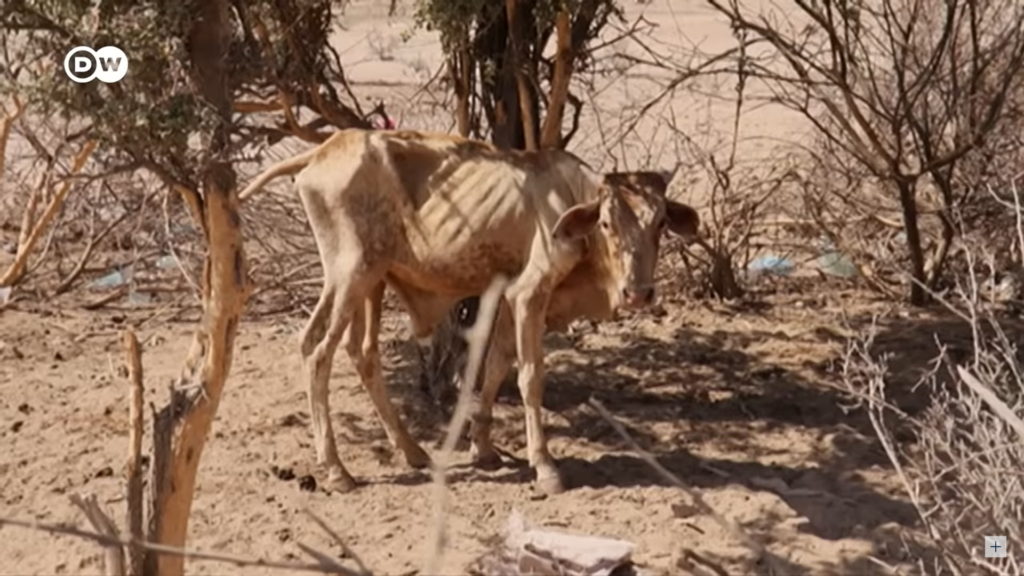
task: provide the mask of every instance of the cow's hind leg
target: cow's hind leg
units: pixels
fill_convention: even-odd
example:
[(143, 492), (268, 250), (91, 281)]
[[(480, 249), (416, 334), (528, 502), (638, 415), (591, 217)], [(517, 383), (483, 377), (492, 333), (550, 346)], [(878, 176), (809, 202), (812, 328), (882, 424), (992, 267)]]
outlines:
[(501, 458), (494, 446), (491, 435), (493, 420), (493, 407), (501, 385), (509, 371), (515, 358), (515, 335), (510, 310), (502, 303), (498, 310), (491, 343), (486, 352), (479, 407), (473, 416), (471, 430), (473, 465), (479, 468), (492, 469), (501, 465)]
[(303, 358), (304, 376), (307, 382), (314, 437), (319, 463), (326, 466), (328, 473), (327, 486), (342, 492), (355, 488), (355, 482), (343, 465), (339, 456), (330, 419), (329, 394), (328, 386), (334, 355), (346, 331), (354, 320), (361, 324), (364, 311), (359, 307), (366, 298), (367, 287), (376, 283), (374, 278), (367, 275), (360, 262), (340, 270), (336, 267), (325, 270), (325, 285), (319, 302), (302, 336), (301, 353)]
[(388, 394), (383, 376), (378, 345), (379, 341), (382, 303), (385, 285), (380, 281), (369, 293), (363, 304), (363, 308), (351, 325), (346, 335), (345, 347), (371, 399), (391, 444), (403, 453), (408, 464), (415, 468), (423, 468), (429, 466), (430, 458), (422, 448), (411, 436), (395, 409)]
[(344, 331), (343, 321), (345, 312), (342, 298), (338, 295), (338, 285), (328, 280), (325, 284), (319, 300), (302, 334), (300, 347), (311, 415), (314, 440), (318, 464), (325, 466), (328, 471), (328, 482), (335, 490), (348, 491), (355, 487), (355, 482), (340, 460), (330, 419), (328, 384), (334, 353)]

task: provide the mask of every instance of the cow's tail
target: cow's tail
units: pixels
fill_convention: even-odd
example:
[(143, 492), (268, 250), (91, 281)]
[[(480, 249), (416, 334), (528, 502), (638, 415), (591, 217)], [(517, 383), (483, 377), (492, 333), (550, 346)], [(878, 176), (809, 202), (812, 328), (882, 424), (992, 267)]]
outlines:
[(305, 167), (319, 150), (319, 147), (315, 147), (307, 151), (277, 163), (267, 169), (254, 179), (239, 195), (239, 200), (244, 201), (262, 188), (269, 181), (282, 175), (292, 175)]

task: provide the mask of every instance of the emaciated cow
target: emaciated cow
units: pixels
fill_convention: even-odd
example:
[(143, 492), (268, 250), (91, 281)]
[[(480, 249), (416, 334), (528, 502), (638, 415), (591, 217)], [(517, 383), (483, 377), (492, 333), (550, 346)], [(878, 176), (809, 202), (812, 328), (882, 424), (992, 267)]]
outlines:
[[(546, 310), (546, 331), (564, 332), (572, 321), (583, 318), (594, 320), (610, 319), (614, 312), (613, 295), (607, 293), (609, 271), (601, 264), (606, 258), (599, 250), (586, 250), (579, 262), (553, 292)], [(474, 464), (487, 469), (500, 464), (500, 457), (491, 440), (492, 409), (500, 387), (516, 359), (515, 330), (511, 312), (507, 306), (500, 306), (485, 354), (480, 386), (480, 401), (472, 423), (471, 433)], [(606, 173), (604, 177), (605, 184), (629, 189), (643, 196), (664, 198), (672, 175), (655, 171)], [(436, 402), (443, 403), (451, 402), (455, 397), (455, 390), (460, 386), (466, 353), (465, 343), (457, 335), (445, 367), (430, 375), (438, 379), (431, 391)], [(447, 320), (455, 330), (467, 329), (475, 321), (479, 297), (472, 297), (459, 302)], [(675, 231), (688, 240), (696, 239), (698, 233), (699, 217), (694, 213), (678, 219), (690, 225)]]
[(656, 195), (643, 195), (627, 187), (605, 185), (602, 178), (577, 157), (565, 151), (503, 151), (483, 142), (443, 134), (349, 129), (340, 131), (315, 148), (266, 169), (239, 196), (244, 201), (274, 177), (298, 172), (295, 183), (316, 241), (324, 272), (324, 289), (301, 338), (301, 350), (308, 389), (318, 463), (328, 467), (328, 485), (341, 492), (356, 486), (338, 455), (330, 419), (327, 388), (334, 350), (343, 341), (392, 443), (413, 467), (426, 466), (430, 460), (399, 418), (384, 387), (378, 345), (384, 287), (391, 286), (409, 314), (414, 336), (425, 339), (457, 300), (483, 292), (497, 274), (514, 279), (504, 293), (513, 321), (519, 387), (526, 410), (527, 451), (541, 491), (552, 494), (563, 490), (559, 473), (548, 451), (541, 422), (541, 400), (543, 393), (543, 335), (547, 304), (586, 253), (596, 252), (603, 284), (598, 287), (608, 298), (610, 307), (641, 307), (651, 302), (659, 234), (666, 228), (686, 235), (694, 226), (694, 210)]

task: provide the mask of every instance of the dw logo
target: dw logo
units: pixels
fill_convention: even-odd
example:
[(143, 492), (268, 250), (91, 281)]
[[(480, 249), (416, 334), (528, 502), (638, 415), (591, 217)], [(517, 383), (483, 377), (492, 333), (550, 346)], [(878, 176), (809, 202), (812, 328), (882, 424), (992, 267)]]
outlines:
[(87, 83), (95, 79), (108, 83), (118, 82), (125, 76), (128, 70), (128, 59), (126, 55), (120, 48), (113, 46), (106, 46), (96, 50), (86, 46), (79, 46), (72, 49), (66, 54), (63, 64), (66, 75), (76, 83)]

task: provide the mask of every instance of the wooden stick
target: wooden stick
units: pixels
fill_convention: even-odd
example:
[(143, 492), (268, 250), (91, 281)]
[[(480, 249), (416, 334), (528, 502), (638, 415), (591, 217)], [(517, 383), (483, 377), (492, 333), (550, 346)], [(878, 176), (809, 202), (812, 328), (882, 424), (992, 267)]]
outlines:
[(85, 310), (95, 310), (101, 308), (122, 297), (128, 293), (129, 286), (123, 285), (118, 287), (110, 293), (97, 298), (88, 302), (82, 304), (81, 308)]
[[(111, 539), (119, 539), (118, 531), (116, 526), (100, 507), (94, 494), (84, 498), (77, 495), (71, 495), (70, 498), (73, 504), (83, 511), (91, 525), (100, 534)], [(105, 546), (104, 565), (104, 575), (109, 576), (125, 576), (124, 553), (123, 546)]]
[[(127, 499), (127, 525), (130, 536), (136, 540), (143, 540), (143, 493), (141, 459), (143, 428), (143, 375), (139, 342), (133, 330), (129, 328), (123, 331), (123, 340), (128, 370), (128, 380), (131, 387), (129, 410), (129, 455), (126, 467)], [(128, 548), (128, 575), (133, 576), (141, 576), (145, 557), (144, 550), (136, 548)]]

